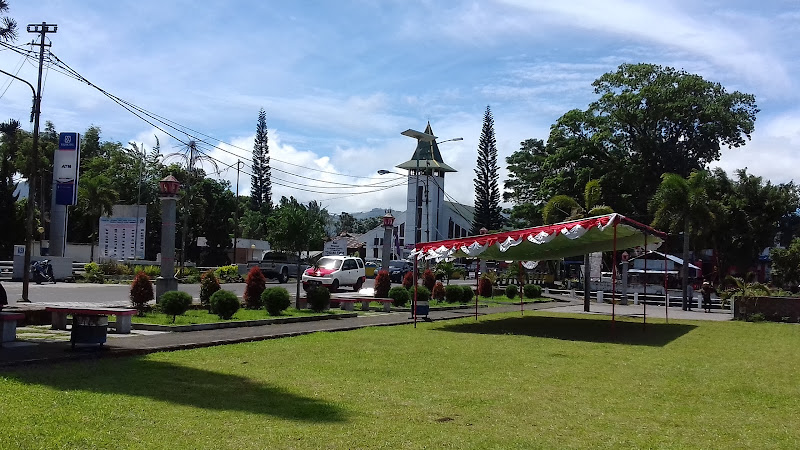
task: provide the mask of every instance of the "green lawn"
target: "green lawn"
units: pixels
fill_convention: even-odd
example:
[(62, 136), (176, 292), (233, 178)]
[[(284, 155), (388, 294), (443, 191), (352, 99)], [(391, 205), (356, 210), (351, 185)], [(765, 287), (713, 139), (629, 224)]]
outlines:
[(20, 369), (0, 375), (0, 448), (390, 448), (797, 448), (800, 444), (800, 326), (792, 324), (728, 322), (649, 321), (646, 332), (639, 321), (618, 321), (613, 329), (605, 317), (525, 312), (454, 321), (356, 330), (119, 359), (95, 360)]
[[(189, 310), (183, 315), (176, 316), (176, 320), (172, 324), (172, 317), (159, 312), (150, 312), (143, 316), (132, 316), (132, 323), (142, 323), (164, 325), (185, 325), (224, 322), (217, 314), (211, 314), (206, 310)], [(242, 308), (234, 314), (233, 318), (228, 321), (235, 321), (258, 320), (287, 317), (327, 315), (334, 315), (348, 312), (337, 308), (321, 313), (317, 313), (310, 310), (298, 310), (294, 308), (290, 308), (286, 310), (279, 316), (270, 316), (265, 309), (254, 310), (250, 310)]]

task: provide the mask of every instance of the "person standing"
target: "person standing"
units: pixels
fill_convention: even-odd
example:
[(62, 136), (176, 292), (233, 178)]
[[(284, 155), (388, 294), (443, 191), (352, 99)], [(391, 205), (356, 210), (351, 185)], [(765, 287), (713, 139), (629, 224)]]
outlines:
[(704, 281), (701, 290), (704, 312), (709, 313), (711, 312), (711, 294), (716, 292), (715, 288), (707, 281)]

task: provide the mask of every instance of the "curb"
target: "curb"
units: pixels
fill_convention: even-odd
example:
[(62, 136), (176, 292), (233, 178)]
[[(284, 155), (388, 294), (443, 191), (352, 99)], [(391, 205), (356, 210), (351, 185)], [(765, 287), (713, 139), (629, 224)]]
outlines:
[(172, 326), (141, 323), (131, 323), (132, 329), (139, 330), (173, 332), (185, 332), (232, 328), (259, 326), (291, 323), (310, 322), (325, 320), (352, 318), (357, 317), (357, 313), (344, 313), (342, 314), (334, 314), (322, 316), (294, 317), (240, 321), (185, 325)]

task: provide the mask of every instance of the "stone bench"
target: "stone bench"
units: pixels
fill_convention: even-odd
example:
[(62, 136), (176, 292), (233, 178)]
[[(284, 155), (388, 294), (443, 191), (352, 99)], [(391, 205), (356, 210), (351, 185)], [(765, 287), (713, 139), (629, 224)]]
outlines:
[(125, 308), (104, 308), (82, 307), (46, 307), (45, 310), (52, 313), (52, 329), (59, 330), (67, 330), (67, 316), (106, 316), (116, 316), (116, 321), (115, 329), (117, 334), (129, 334), (131, 330), (131, 317), (137, 313), (137, 310)]
[(4, 312), (0, 312), (0, 343), (12, 342), (16, 340), (16, 332), (17, 322), (25, 319), (25, 315), (22, 313)]

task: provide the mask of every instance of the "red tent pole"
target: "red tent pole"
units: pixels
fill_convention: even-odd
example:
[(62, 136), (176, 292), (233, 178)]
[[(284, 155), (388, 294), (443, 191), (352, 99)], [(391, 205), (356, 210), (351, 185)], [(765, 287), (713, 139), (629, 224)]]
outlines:
[(669, 301), (668, 286), (667, 263), (667, 248), (665, 245), (664, 254), (664, 279), (665, 301), (665, 318), (667, 324), (668, 322), (668, 306)]
[(643, 289), (643, 293), (642, 297), (643, 301), (643, 329), (646, 329), (646, 301), (647, 279), (647, 241), (648, 233), (644, 233), (644, 245), (645, 251), (644, 266)]
[(414, 282), (414, 294), (412, 310), (413, 311), (412, 315), (414, 320), (414, 326), (416, 329), (417, 323), (417, 316), (416, 312), (417, 306), (417, 285), (418, 281), (417, 277), (418, 267), (418, 260), (416, 256), (414, 258), (414, 274), (413, 278)]
[(479, 273), (480, 263), (480, 258), (476, 258), (476, 284), (475, 307), (475, 319), (478, 320), (478, 299), (480, 292), (480, 278), (478, 274)]
[(521, 311), (521, 315), (524, 315), (524, 306), (523, 291), (522, 286), (523, 288), (522, 281), (523, 277), (522, 272), (522, 266), (521, 261), (518, 261), (518, 282), (520, 301)]
[(615, 319), (616, 287), (616, 277), (617, 273), (616, 268), (617, 237), (617, 225), (615, 222), (613, 230), (613, 243), (612, 266), (612, 330), (615, 323)]

